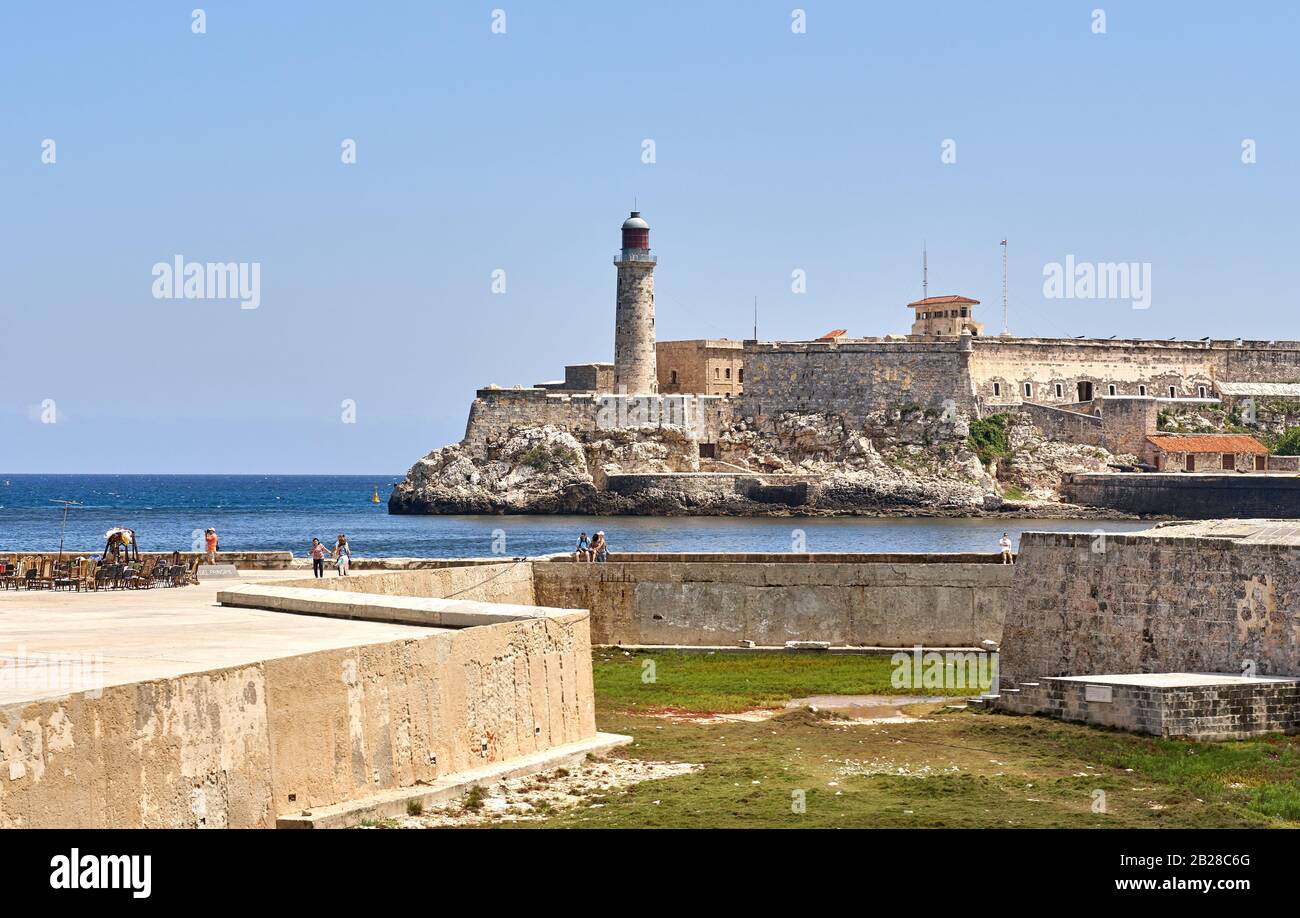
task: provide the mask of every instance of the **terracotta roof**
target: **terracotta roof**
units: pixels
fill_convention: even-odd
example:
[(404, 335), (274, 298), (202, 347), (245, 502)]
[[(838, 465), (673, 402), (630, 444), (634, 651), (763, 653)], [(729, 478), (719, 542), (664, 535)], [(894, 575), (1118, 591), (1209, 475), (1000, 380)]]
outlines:
[(1148, 435), (1147, 440), (1160, 449), (1169, 452), (1212, 453), (1246, 453), (1268, 455), (1268, 449), (1254, 437), (1242, 434), (1168, 435)]
[(942, 296), (929, 297), (909, 303), (908, 307), (950, 304), (965, 304), (978, 305), (981, 301), (958, 295), (946, 295)]
[(830, 331), (818, 338), (817, 341), (830, 341), (845, 336), (848, 332), (844, 329), (837, 329)]

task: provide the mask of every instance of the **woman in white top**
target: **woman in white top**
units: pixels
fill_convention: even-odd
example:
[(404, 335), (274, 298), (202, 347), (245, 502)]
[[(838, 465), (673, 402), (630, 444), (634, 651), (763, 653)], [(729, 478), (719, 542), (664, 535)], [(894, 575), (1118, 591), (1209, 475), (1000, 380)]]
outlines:
[(347, 542), (345, 535), (339, 533), (336, 545), (333, 550), (332, 554), (336, 561), (339, 576), (347, 576), (350, 565), (350, 548)]

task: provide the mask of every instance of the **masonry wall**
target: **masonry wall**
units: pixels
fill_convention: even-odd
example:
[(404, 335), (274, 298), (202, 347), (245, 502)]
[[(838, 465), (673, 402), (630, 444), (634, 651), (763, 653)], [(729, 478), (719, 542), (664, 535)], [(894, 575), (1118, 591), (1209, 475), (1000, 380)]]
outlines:
[(1097, 473), (1071, 473), (1063, 477), (1062, 498), (1068, 502), (1142, 515), (1169, 516), (1191, 519), (1240, 518), (1300, 518), (1300, 477), (1248, 474), (1234, 471), (1213, 475), (1188, 475), (1180, 472), (1119, 474)]
[(314, 653), (175, 678), (108, 687), (99, 698), (80, 695), (0, 707), (0, 827), (271, 827), (277, 816), (429, 782), (446, 775), (594, 736), (595, 730), (587, 615), (573, 613), (448, 631), (431, 629), (426, 637)]
[(552, 425), (576, 434), (593, 435), (604, 429), (646, 426), (687, 426), (705, 441), (715, 440), (733, 416), (733, 401), (719, 396), (671, 395), (633, 396), (570, 394), (541, 389), (481, 389), (472, 403), (465, 436), (466, 443), (480, 444), (489, 438), (505, 436), (511, 427)]
[(826, 560), (831, 556), (807, 556), (816, 562), (757, 562), (691, 561), (580, 563), (559, 561), (534, 564), (534, 582), (538, 603), (591, 610), (592, 642), (599, 644), (675, 644), (697, 646), (736, 645), (744, 639), (760, 645), (783, 645), (787, 640), (828, 641), (837, 645), (888, 646), (978, 646), (983, 639), (999, 640), (1010, 594), (1012, 567), (997, 564), (941, 561), (845, 562)]
[[(1177, 397), (1197, 397), (1202, 385), (1212, 394), (1215, 380), (1242, 382), (1300, 382), (1300, 342), (1204, 342), (980, 337), (975, 339), (969, 369), (978, 397), (988, 405), (1013, 404), (1025, 399), (1044, 404), (1065, 404), (1079, 401), (1078, 383), (1091, 382), (1094, 398), (1108, 395), (1108, 384), (1116, 384), (1116, 395), (1169, 397), (1169, 387), (1173, 385)], [(1031, 384), (1032, 396), (1025, 396), (1024, 384)], [(994, 396), (994, 383), (1000, 384), (1001, 394)], [(1056, 385), (1061, 384), (1062, 394), (1056, 396)]]
[(659, 391), (663, 393), (695, 393), (713, 395), (738, 395), (742, 392), (743, 346), (740, 341), (710, 340), (684, 340), (680, 341), (661, 341), (656, 343)]
[(506, 561), (501, 563), (445, 567), (434, 569), (404, 570), (360, 576), (315, 578), (277, 582), (277, 586), (297, 587), (389, 596), (415, 596), (525, 605), (535, 605), (531, 563), (526, 561)]
[(917, 342), (890, 340), (864, 340), (847, 342), (747, 343), (744, 355), (745, 383), (740, 402), (744, 416), (759, 419), (788, 411), (836, 413), (859, 425), (869, 413), (909, 405), (940, 407), (951, 398), (958, 409), (973, 410), (976, 404), (961, 340)]
[(1048, 439), (1065, 441), (1096, 446), (1105, 446), (1105, 438), (1102, 420), (1094, 415), (1030, 403), (1024, 403), (1018, 407), (1022, 413), (1026, 414)]
[(1163, 536), (1024, 533), (1001, 645), (1001, 673), (1004, 685), (1052, 676), (1171, 672), (1240, 673), (1245, 660), (1254, 661), (1259, 675), (1300, 675), (1300, 635), (1294, 612), (1300, 605), (1300, 548), (1215, 539)]

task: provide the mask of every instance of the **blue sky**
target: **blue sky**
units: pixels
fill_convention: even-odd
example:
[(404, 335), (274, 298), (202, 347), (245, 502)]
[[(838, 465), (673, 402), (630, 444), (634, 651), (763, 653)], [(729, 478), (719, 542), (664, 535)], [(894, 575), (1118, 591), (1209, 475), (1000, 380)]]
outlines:
[[(758, 296), (761, 338), (803, 339), (840, 327), (861, 335), (907, 331), (906, 303), (920, 295), (920, 246), (928, 244), (931, 292), (974, 295), (992, 331), (1000, 322), (1001, 238), (1010, 238), (1011, 328), (1015, 334), (1297, 338), (1296, 221), (1300, 200), (1295, 54), (1300, 18), (1293, 3), (1103, 2), (805, 3), (807, 33), (791, 32), (792, 2), (601, 3), (186, 2), (4, 4), (0, 16), (0, 472), (400, 472), (425, 451), (459, 439), (475, 387), (558, 379), (565, 363), (611, 359), (617, 230), (635, 198), (652, 228), (660, 338), (748, 337)], [(1044, 298), (1042, 266), (1066, 259), (1150, 263), (1153, 305)], [(153, 298), (152, 266), (180, 254), (192, 262), (259, 262), (262, 304)], [(191, 32), (191, 9), (203, 5), (207, 33)], [(340, 162), (343, 139), (357, 141), (357, 163)], [(806, 271), (807, 293), (791, 293), (791, 270)], [(506, 33), (492, 34), (493, 8), (505, 9)], [(493, 270), (506, 271), (506, 294), (491, 293)], [(1256, 142), (1257, 163), (1242, 163), (1242, 140)], [(1094, 8), (1106, 10), (1106, 34), (1092, 32)], [(354, 400), (356, 424), (341, 423), (343, 399)], [(55, 140), (56, 163), (41, 163), (43, 140)], [(641, 162), (644, 139), (655, 141), (655, 163)], [(947, 139), (956, 142), (957, 162), (940, 161)], [(46, 400), (54, 401), (56, 423), (41, 423)]]

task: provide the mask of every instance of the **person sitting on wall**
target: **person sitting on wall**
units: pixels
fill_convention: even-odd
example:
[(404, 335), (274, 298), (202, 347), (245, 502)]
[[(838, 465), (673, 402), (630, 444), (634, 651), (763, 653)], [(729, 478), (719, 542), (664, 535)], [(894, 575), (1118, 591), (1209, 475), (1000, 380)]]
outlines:
[(608, 548), (604, 532), (602, 531), (597, 531), (591, 543), (590, 550), (595, 562), (606, 562), (608, 559)]
[(575, 557), (576, 561), (582, 562), (591, 560), (590, 542), (586, 533), (581, 531), (576, 548)]
[(998, 543), (1001, 549), (1002, 564), (1014, 564), (1015, 562), (1012, 550), (1012, 543), (1007, 532), (1004, 532)]

